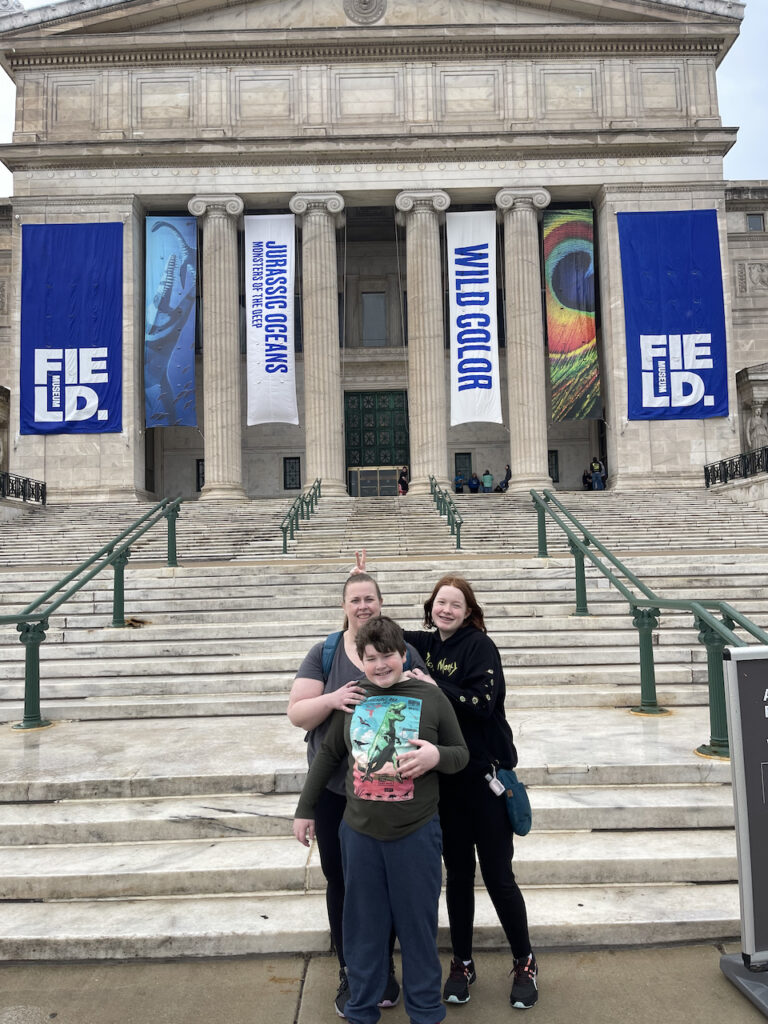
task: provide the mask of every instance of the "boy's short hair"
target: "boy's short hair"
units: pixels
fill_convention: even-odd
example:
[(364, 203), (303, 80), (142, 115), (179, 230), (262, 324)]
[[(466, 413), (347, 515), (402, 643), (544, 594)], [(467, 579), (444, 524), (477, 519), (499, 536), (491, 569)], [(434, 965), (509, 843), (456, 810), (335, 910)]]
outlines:
[(404, 655), (406, 651), (406, 645), (402, 628), (393, 619), (383, 616), (369, 620), (359, 631), (356, 638), (356, 651), (361, 659), (367, 645), (371, 644), (378, 653), (388, 654), (394, 652)]

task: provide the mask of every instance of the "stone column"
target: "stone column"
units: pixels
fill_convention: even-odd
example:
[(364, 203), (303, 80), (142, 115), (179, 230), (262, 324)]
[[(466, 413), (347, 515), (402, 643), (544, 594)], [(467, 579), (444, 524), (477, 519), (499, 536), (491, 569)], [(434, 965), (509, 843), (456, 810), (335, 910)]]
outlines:
[(550, 194), (543, 188), (526, 189), (504, 188), (496, 194), (496, 205), (503, 211), (505, 257), (507, 383), (509, 410), (511, 490), (527, 492), (531, 488), (541, 489), (552, 485), (548, 467), (548, 424), (546, 366), (541, 297), (542, 282), (538, 228), (538, 211), (550, 204)]
[(411, 462), (411, 493), (429, 493), (429, 477), (433, 474), (442, 486), (448, 487), (447, 418), (442, 275), (439, 224), (440, 215), (450, 206), (450, 195), (440, 190), (403, 191), (396, 196), (395, 206), (404, 216), (406, 227), (407, 290), (408, 300), (408, 401)]
[(317, 478), (321, 478), (323, 495), (346, 495), (344, 438), (339, 339), (336, 234), (336, 222), (344, 207), (343, 197), (335, 193), (299, 193), (290, 200), (290, 210), (302, 218), (302, 276), (301, 283), (303, 320), (305, 432), (306, 446), (304, 478), (307, 486)]
[(242, 480), (242, 437), (238, 285), (237, 225), (245, 204), (237, 195), (201, 195), (191, 198), (187, 208), (194, 217), (203, 217), (203, 366), (205, 483), (200, 498), (245, 498)]

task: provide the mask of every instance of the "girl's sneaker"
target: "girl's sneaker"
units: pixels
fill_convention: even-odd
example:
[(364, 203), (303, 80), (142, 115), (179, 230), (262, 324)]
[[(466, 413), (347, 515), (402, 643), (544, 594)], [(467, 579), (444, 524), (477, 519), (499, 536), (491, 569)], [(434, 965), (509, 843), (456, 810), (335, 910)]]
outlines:
[(533, 1007), (538, 1000), (537, 977), (538, 969), (535, 957), (532, 953), (526, 957), (515, 959), (512, 973), (514, 977), (510, 997), (510, 1002), (513, 1007), (523, 1009)]
[(449, 975), (444, 987), (443, 996), (444, 1002), (449, 1003), (464, 1004), (470, 1000), (469, 987), (476, 979), (475, 969), (473, 959), (466, 966), (461, 959), (451, 959)]

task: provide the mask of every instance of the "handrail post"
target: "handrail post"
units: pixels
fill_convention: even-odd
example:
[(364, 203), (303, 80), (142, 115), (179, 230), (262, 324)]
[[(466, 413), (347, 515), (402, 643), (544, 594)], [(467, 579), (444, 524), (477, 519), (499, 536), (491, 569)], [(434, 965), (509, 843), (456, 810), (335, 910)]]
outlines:
[(642, 608), (634, 607), (633, 625), (638, 629), (639, 639), (641, 696), (641, 704), (630, 709), (631, 713), (642, 715), (665, 715), (670, 714), (669, 710), (659, 706), (657, 701), (653, 649), (653, 631), (658, 628), (660, 611), (658, 608)]
[(587, 603), (585, 570), (584, 563), (584, 556), (581, 550), (573, 541), (569, 540), (569, 547), (574, 557), (575, 571), (576, 608), (574, 614), (577, 616), (586, 616), (590, 615)]
[(548, 557), (546, 522), (546, 516), (544, 507), (540, 503), (536, 502), (537, 511), (538, 553), (538, 557)]
[(167, 565), (170, 567), (178, 567), (177, 557), (176, 534), (176, 522), (178, 518), (180, 509), (177, 503), (165, 510), (165, 517), (167, 521), (168, 537), (168, 546)]
[(710, 724), (710, 740), (708, 744), (703, 744), (696, 748), (695, 753), (705, 757), (728, 759), (730, 755), (728, 737), (723, 665), (723, 652), (726, 642), (711, 626), (697, 617), (694, 622), (699, 631), (698, 640), (706, 646), (707, 654)]
[(113, 599), (113, 613), (112, 626), (118, 628), (125, 626), (124, 609), (124, 570), (130, 556), (130, 548), (125, 548), (116, 555), (112, 561), (114, 572)]
[(285, 525), (281, 525), (282, 537), (282, 553), (285, 554), (287, 553), (287, 533), (288, 527)]
[(457, 520), (456, 523), (456, 546), (457, 550), (461, 550), (461, 537), (460, 539), (461, 522)]
[(34, 622), (17, 623), (17, 629), (20, 634), (20, 642), (25, 645), (25, 697), (23, 721), (11, 727), (17, 730), (23, 730), (44, 728), (52, 725), (51, 721), (42, 718), (40, 711), (40, 684), (39, 653), (40, 645), (44, 641), (48, 623), (47, 618)]

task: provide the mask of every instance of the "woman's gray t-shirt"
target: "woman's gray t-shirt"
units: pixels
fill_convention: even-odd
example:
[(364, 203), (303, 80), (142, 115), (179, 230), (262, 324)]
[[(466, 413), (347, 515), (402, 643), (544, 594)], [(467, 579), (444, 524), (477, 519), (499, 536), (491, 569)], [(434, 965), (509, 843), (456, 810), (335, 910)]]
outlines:
[[(324, 682), (323, 693), (328, 693), (339, 689), (349, 682), (359, 680), (364, 673), (350, 660), (346, 653), (342, 636), (338, 643), (326, 681), (322, 669), (322, 657), (325, 641), (321, 641), (312, 647), (300, 665), (295, 678), (307, 678)], [(317, 751), (321, 745), (329, 727), (331, 714), (326, 719), (306, 734), (308, 763), (311, 764)], [(340, 765), (326, 788), (342, 796), (346, 796), (345, 781), (347, 764)], [(418, 668), (426, 672), (426, 667), (421, 655), (408, 643), (407, 648), (410, 655), (410, 667)]]

